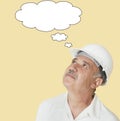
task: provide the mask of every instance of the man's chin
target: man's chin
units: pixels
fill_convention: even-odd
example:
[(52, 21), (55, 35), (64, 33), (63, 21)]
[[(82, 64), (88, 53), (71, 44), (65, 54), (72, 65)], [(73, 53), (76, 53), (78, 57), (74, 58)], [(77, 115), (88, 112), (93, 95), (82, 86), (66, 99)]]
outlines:
[(63, 78), (63, 83), (65, 87), (71, 86), (74, 82), (76, 80), (68, 76)]

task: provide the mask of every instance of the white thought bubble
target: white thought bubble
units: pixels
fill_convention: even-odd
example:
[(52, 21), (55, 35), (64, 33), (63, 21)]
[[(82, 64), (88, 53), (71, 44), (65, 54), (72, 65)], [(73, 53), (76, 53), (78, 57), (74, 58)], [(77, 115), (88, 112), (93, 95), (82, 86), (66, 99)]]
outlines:
[(69, 48), (72, 47), (72, 43), (68, 42), (67, 41), (64, 45), (64, 46)]
[(62, 30), (66, 29), (70, 27), (70, 25), (76, 24), (81, 21), (80, 20), (81, 10), (79, 8), (75, 7), (70, 3), (66, 2), (62, 2), (46, 1), (47, 0), (36, 3), (26, 3), (23, 5), (22, 5), (21, 9), (16, 12), (16, 19), (22, 22), (24, 26), (28, 27), (29, 28), (35, 28), (40, 31), (51, 31), (55, 29), (58, 30)]
[(62, 41), (66, 41), (67, 37), (67, 35), (66, 35), (62, 33), (63, 34), (59, 33), (58, 33), (51, 35), (51, 36), (54, 41), (58, 41), (58, 42)]

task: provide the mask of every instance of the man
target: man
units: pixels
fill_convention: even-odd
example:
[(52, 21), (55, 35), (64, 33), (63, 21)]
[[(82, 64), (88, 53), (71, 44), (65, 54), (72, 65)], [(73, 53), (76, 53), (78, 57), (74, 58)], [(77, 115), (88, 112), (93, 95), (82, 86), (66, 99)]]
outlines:
[(80, 49), (76, 49), (72, 50), (73, 59), (72, 62), (68, 67), (65, 72), (63, 79), (63, 83), (67, 90), (67, 93), (51, 99), (49, 99), (41, 104), (39, 108), (36, 121), (119, 121), (119, 119), (108, 109), (104, 106), (95, 93), (97, 87), (101, 85), (103, 85), (107, 82), (109, 77), (112, 70), (113, 62), (112, 64), (112, 59), (108, 51), (103, 47), (99, 45), (95, 44), (91, 44), (84, 47)]

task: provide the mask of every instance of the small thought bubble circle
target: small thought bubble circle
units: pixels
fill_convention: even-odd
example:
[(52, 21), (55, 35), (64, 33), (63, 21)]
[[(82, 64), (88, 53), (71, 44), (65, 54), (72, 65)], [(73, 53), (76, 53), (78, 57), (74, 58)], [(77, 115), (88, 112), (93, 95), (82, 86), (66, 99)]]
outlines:
[(60, 42), (62, 41), (66, 41), (67, 37), (68, 39), (67, 35), (66, 35), (62, 33), (63, 34), (59, 33), (58, 33), (51, 35), (52, 39), (52, 40)]
[(64, 45), (64, 46), (69, 48), (72, 47), (72, 43), (68, 42), (67, 41)]

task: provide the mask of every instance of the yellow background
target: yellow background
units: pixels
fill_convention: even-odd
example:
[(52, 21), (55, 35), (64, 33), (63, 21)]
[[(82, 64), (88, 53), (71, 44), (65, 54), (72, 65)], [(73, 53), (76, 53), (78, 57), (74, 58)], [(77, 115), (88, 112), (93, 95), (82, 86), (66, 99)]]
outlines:
[(113, 57), (114, 61), (114, 69), (112, 74), (107, 85), (103, 87), (99, 87), (97, 93), (100, 98), (109, 109), (111, 109), (120, 119), (120, 81), (119, 77), (120, 67), (120, 43), (119, 45), (120, 37), (120, 0), (69, 0), (69, 2), (78, 7), (82, 10), (81, 22), (79, 24), (73, 25), (68, 29), (61, 31), (42, 32), (34, 29), (30, 29), (23, 26), (20, 22), (15, 19), (15, 12), (20, 9), (21, 5), (28, 2), (39, 2), (39, 0), (9, 0), (11, 1), (0, 0), (0, 121), (35, 121), (37, 112), (38, 106), (42, 101), (46, 99), (60, 94), (66, 91), (62, 84), (62, 77), (64, 73), (65, 68), (69, 65), (71, 61), (71, 57), (69, 53), (69, 49), (63, 46), (65, 42), (56, 42), (51, 39), (50, 35), (58, 32), (65, 33), (68, 37), (67, 42), (73, 43), (73, 47), (78, 48), (90, 43), (96, 43), (101, 44), (107, 48), (111, 53)]

